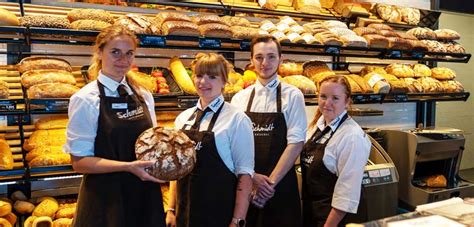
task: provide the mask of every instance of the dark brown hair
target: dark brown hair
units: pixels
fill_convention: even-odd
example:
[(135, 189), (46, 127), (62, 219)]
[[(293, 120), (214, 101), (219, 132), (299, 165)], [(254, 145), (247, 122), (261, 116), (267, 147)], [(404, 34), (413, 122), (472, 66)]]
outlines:
[[(318, 88), (320, 88), (322, 84), (326, 82), (330, 82), (342, 85), (344, 88), (344, 92), (349, 100), (349, 109), (352, 103), (350, 84), (346, 77), (345, 77), (341, 75), (334, 75), (332, 76), (328, 76), (321, 80), (318, 84)], [(309, 126), (310, 128), (314, 127), (317, 123), (318, 119), (322, 116), (322, 114), (319, 109), (319, 105), (318, 107), (315, 116), (311, 122)], [(318, 100), (320, 98), (319, 97), (320, 93), (318, 96)]]
[(251, 57), (253, 57), (254, 51), (254, 46), (258, 43), (264, 43), (273, 42), (276, 44), (278, 52), (278, 55), (281, 56), (282, 52), (280, 43), (274, 36), (270, 35), (259, 35), (261, 36), (257, 36), (252, 39), (250, 47), (251, 53)]

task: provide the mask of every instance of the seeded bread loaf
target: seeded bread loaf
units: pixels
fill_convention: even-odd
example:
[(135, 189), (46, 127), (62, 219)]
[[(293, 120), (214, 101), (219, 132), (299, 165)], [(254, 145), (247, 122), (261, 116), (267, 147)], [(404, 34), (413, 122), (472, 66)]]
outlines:
[(67, 18), (68, 18), (70, 22), (72, 22), (80, 20), (89, 20), (102, 21), (111, 24), (115, 23), (114, 22), (114, 17), (107, 11), (100, 9), (74, 9), (69, 12), (68, 11)]
[(67, 71), (54, 69), (44, 69), (42, 70), (30, 70), (22, 74), (21, 79), (21, 83), (25, 88), (29, 88), (34, 85), (46, 83), (62, 83), (74, 85), (76, 81), (72, 73)]
[(42, 84), (34, 85), (27, 90), (28, 98), (32, 99), (47, 98), (69, 98), (75, 93), (80, 90), (79, 89), (79, 88), (75, 86), (70, 84), (58, 83), (46, 83)]
[(193, 36), (198, 36), (201, 34), (197, 25), (191, 22), (183, 21), (168, 21), (162, 24), (162, 31), (163, 35), (174, 35)]
[(58, 58), (46, 57), (29, 57), (22, 59), (18, 65), (18, 72), (23, 73), (30, 70), (47, 69), (55, 69), (62, 70), (70, 72), (72, 72), (72, 69), (70, 63), (63, 59)]
[(20, 25), (26, 27), (33, 27), (52, 28), (57, 28), (66, 29), (70, 28), (70, 22), (64, 17), (45, 15), (30, 15), (28, 16), (24, 16), (20, 18)]

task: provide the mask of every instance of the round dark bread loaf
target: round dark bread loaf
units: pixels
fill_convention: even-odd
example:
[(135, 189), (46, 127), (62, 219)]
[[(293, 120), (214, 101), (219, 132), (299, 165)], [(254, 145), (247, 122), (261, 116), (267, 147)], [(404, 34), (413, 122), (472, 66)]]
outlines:
[(154, 127), (143, 132), (137, 139), (135, 145), (135, 152), (138, 160), (155, 161), (155, 163), (152, 167), (147, 169), (147, 172), (158, 179), (168, 181), (177, 180), (185, 176), (192, 171), (193, 168), (196, 161), (195, 146), (195, 142), (188, 138), (188, 136), (183, 132), (179, 130), (159, 127)]

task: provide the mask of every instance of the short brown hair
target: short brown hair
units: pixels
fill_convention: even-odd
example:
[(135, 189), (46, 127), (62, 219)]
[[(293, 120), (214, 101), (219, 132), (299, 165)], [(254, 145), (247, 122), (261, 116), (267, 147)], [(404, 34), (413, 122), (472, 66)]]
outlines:
[(280, 42), (273, 36), (271, 35), (261, 35), (253, 38), (251, 42), (250, 49), (251, 53), (251, 57), (253, 57), (254, 51), (254, 46), (258, 43), (264, 43), (273, 42), (276, 44), (278, 52), (278, 54), (280, 57), (282, 53), (281, 46)]
[(214, 53), (199, 53), (195, 56), (195, 60), (192, 61), (191, 65), (193, 73), (193, 77), (197, 75), (206, 75), (204, 74), (210, 75), (219, 76), (223, 78), (226, 84), (228, 80), (228, 74), (233, 71), (233, 67), (222, 55)]

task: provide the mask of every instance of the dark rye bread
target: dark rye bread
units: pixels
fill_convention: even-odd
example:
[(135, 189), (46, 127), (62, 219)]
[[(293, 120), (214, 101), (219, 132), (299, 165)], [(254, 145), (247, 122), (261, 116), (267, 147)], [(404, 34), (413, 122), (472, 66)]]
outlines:
[(168, 181), (177, 180), (185, 176), (192, 171), (193, 168), (196, 161), (195, 142), (188, 138), (186, 134), (180, 130), (158, 127), (154, 127), (143, 132), (137, 139), (135, 145), (135, 153), (138, 160), (155, 161), (155, 163), (151, 168), (147, 169), (148, 173), (158, 179)]

